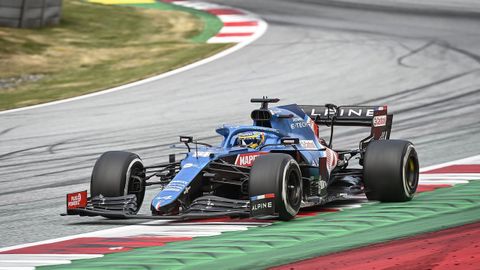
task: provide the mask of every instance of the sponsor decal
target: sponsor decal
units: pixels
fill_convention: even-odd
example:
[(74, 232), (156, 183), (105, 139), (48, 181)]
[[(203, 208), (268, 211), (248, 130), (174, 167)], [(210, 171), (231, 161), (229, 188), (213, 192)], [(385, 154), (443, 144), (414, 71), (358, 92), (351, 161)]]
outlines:
[(196, 167), (193, 163), (187, 163), (181, 168), (185, 168)]
[(168, 191), (179, 192), (185, 189), (186, 186), (187, 188), (188, 182), (181, 180), (172, 180), (168, 185), (163, 191)]
[(302, 119), (297, 117), (292, 119), (293, 123), (291, 125), (290, 123), (290, 127), (293, 131), (293, 129), (304, 128), (309, 126), (309, 124)]
[(257, 203), (252, 205), (252, 209), (250, 210), (255, 211), (266, 209), (269, 209), (273, 208), (273, 203), (274, 202), (271, 201), (267, 202)]
[(265, 194), (251, 197), (251, 206), (250, 208), (252, 216), (258, 216), (273, 215), (275, 211), (274, 206), (275, 193), (269, 193), (269, 194)]
[(326, 159), (327, 157), (326, 166), (329, 173), (336, 167), (338, 159), (338, 154), (334, 151), (328, 148), (326, 148)]
[(319, 135), (319, 128), (318, 126), (310, 117), (306, 116), (306, 121), (318, 139)]
[[(337, 113), (337, 116), (341, 117), (345, 116), (350, 117), (373, 117), (374, 115), (374, 109), (356, 108), (340, 108)], [(314, 108), (312, 108), (310, 114), (312, 116), (318, 116), (316, 115), (327, 117), (325, 116), (331, 115), (335, 115), (335, 110), (330, 110), (326, 108), (322, 111), (318, 111)]]
[(193, 152), (192, 156), (195, 157), (209, 157), (211, 153), (211, 152), (198, 151), (197, 153), (195, 152)]
[(373, 127), (378, 127), (385, 126), (387, 121), (387, 115), (379, 115), (381, 116), (377, 116), (373, 117)]
[(327, 186), (327, 182), (323, 180), (319, 180), (319, 186), (320, 190), (326, 189), (328, 185)]
[(235, 162), (235, 165), (240, 166), (250, 167), (254, 164), (253, 163), (258, 156), (268, 154), (265, 152), (255, 152), (251, 153), (246, 153), (237, 155)]
[(367, 111), (366, 109), (366, 114), (364, 114), (368, 117), (370, 117), (374, 115), (374, 110), (372, 109), (368, 109)]
[(87, 205), (87, 191), (81, 191), (83, 192), (78, 192), (67, 194), (67, 209), (85, 208)]
[(262, 199), (266, 199), (275, 198), (275, 194), (273, 193), (268, 193), (270, 194), (266, 194), (255, 196), (253, 196), (250, 198), (252, 202), (253, 201)]
[(309, 150), (317, 150), (318, 148), (315, 144), (313, 140), (300, 140), (300, 144), (304, 149)]

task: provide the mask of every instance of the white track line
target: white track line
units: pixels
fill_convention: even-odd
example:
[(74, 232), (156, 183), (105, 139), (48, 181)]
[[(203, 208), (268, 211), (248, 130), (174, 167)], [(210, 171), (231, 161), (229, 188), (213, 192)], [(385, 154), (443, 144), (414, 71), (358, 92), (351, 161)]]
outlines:
[(37, 266), (69, 264), (71, 263), (71, 260), (86, 259), (90, 259), (102, 257), (104, 256), (100, 254), (0, 254), (0, 269), (33, 269)]
[(421, 174), (423, 172), (429, 171), (440, 168), (445, 167), (452, 165), (461, 164), (480, 164), (480, 155), (477, 155), (473, 156), (457, 160), (436, 165), (428, 166), (421, 169), (420, 170)]
[(245, 16), (241, 15), (218, 15), (219, 19), (224, 22), (242, 22), (246, 21), (246, 20)]
[(238, 26), (233, 27), (228, 26), (224, 27), (219, 31), (219, 34), (228, 33), (254, 33), (258, 27), (254, 26)]
[(180, 1), (174, 1), (169, 3), (173, 4), (191, 8), (198, 9), (203, 9), (201, 10), (210, 9), (214, 9), (223, 8), (226, 6), (222, 6), (217, 4), (202, 2), (198, 2)]
[(34, 267), (23, 267), (15, 266), (1, 267), (0, 265), (0, 270), (33, 270), (36, 268)]
[(468, 180), (458, 180), (440, 179), (436, 179), (434, 180), (420, 180), (419, 184), (422, 185), (444, 185), (442, 184), (450, 185), (461, 184), (465, 184), (469, 182)]
[(437, 180), (471, 180), (475, 181), (476, 180), (480, 180), (480, 177), (475, 177), (464, 175), (466, 176), (461, 176), (457, 175), (453, 176), (443, 175), (438, 175), (431, 174), (427, 175), (424, 175), (420, 177), (420, 181)]
[(244, 38), (246, 37), (211, 37), (208, 42), (211, 43), (235, 43), (240, 42), (246, 39)]
[[(207, 58), (174, 70), (155, 76), (142, 80), (130, 83), (120, 86), (89, 94), (71, 98), (35, 105), (14, 109), (4, 111), (0, 111), (0, 115), (14, 113), (51, 106), (71, 102), (85, 99), (107, 94), (127, 89), (162, 79), (178, 74), (206, 64), (219, 59), (235, 52), (243, 48), (261, 37), (266, 31), (268, 27), (267, 23), (252, 13), (244, 11), (252, 18), (255, 17), (258, 24), (257, 30), (251, 37), (240, 39), (226, 39), (221, 43), (230, 42), (237, 43), (236, 45)], [(233, 15), (238, 16), (240, 21), (246, 21), (246, 16)], [(217, 16), (223, 21), (222, 16)], [(219, 42), (217, 38), (213, 40)], [(229, 14), (224, 16), (230, 16)]]

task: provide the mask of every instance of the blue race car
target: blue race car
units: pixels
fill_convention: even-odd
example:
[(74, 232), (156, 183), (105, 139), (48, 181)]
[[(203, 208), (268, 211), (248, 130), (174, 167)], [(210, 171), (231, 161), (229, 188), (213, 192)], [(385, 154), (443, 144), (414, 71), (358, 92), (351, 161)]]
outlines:
[[(300, 208), (320, 205), (365, 194), (368, 199), (386, 202), (399, 202), (411, 200), (415, 194), (419, 178), (419, 161), (413, 144), (405, 140), (389, 140), (393, 116), (387, 113), (387, 106), (371, 106), (299, 105), (293, 104), (268, 108), (270, 104), (280, 99), (264, 98), (250, 100), (262, 105), (251, 112), (252, 126), (234, 126), (224, 125), (215, 131), (224, 138), (218, 147), (199, 142), (188, 136), (179, 136), (188, 151), (183, 159), (178, 160), (171, 154), (169, 162), (153, 166), (145, 166), (138, 155), (121, 151), (106, 152), (96, 161), (91, 177), (90, 198), (85, 191), (67, 194), (67, 215), (102, 216), (109, 218), (187, 219), (221, 216), (291, 219), (296, 216)], [(340, 150), (332, 148), (333, 131), (335, 126), (361, 126), (370, 127), (370, 134), (359, 142), (358, 149)], [(160, 185), (161, 190), (150, 203), (152, 215), (142, 215), (138, 214), (144, 198), (146, 186)], [(329, 143), (319, 137), (319, 129), (325, 126), (330, 128)], [(360, 164), (349, 168), (349, 161), (356, 156)]]

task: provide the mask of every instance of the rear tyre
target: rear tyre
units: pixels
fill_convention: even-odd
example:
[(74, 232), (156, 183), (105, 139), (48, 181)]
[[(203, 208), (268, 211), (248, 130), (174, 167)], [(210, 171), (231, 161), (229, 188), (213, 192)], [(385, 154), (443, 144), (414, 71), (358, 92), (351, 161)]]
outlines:
[(384, 202), (402, 202), (411, 200), (413, 198), (417, 188), (419, 179), (419, 164), (416, 150), (411, 142), (400, 140), (379, 140), (370, 142), (366, 150), (364, 158), (364, 172), (363, 170), (365, 190), (366, 195), (369, 200), (378, 200)]
[(300, 208), (302, 197), (302, 181), (301, 172), (298, 164), (290, 155), (278, 153), (274, 153), (257, 157), (253, 165), (250, 173), (249, 188), (249, 193), (250, 197), (260, 195), (275, 193), (275, 209), (279, 216), (279, 219), (285, 221), (293, 219), (297, 214)]
[(100, 195), (107, 197), (113, 197), (124, 196), (128, 194), (132, 194), (136, 195), (137, 201), (137, 213), (144, 199), (145, 188), (135, 177), (144, 177), (144, 167), (142, 162), (138, 155), (129, 152), (117, 151), (109, 151), (102, 154), (95, 164), (91, 178), (91, 184), (90, 188), (92, 197)]

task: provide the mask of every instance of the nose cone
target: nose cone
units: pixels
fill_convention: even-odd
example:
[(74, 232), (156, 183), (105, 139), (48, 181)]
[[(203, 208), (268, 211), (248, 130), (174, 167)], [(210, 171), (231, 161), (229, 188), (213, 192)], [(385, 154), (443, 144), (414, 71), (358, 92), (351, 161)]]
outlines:
[[(173, 212), (173, 213), (178, 212), (178, 204), (176, 203), (177, 199), (187, 194), (190, 190), (191, 183), (196, 180), (201, 182), (201, 177), (197, 177), (210, 162), (210, 152), (198, 151), (198, 159), (193, 152), (186, 157), (182, 162), (181, 169), (168, 185), (154, 197), (151, 203), (151, 209), (154, 214), (162, 213), (163, 214)], [(200, 157), (202, 156), (208, 156), (206, 157)]]

